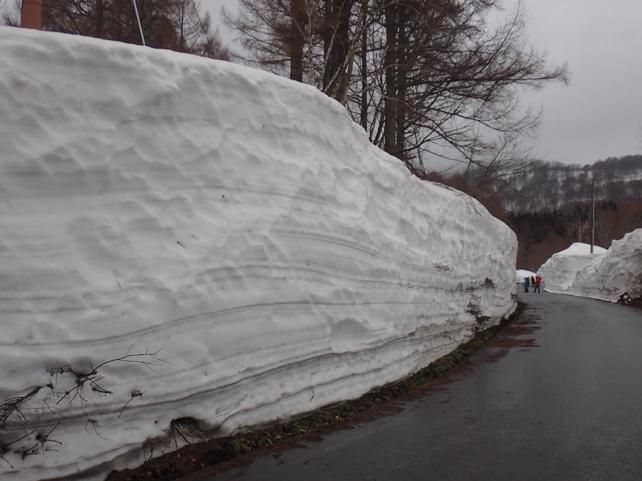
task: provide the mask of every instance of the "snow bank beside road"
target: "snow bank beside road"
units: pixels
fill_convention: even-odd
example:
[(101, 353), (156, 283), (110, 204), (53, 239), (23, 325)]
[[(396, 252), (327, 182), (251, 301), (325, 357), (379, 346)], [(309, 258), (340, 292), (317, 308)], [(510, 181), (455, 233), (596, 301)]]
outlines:
[(546, 290), (553, 292), (569, 294), (609, 301), (616, 301), (622, 293), (627, 292), (631, 297), (636, 298), (642, 297), (642, 229), (637, 229), (618, 240), (614, 240), (608, 250), (600, 248), (592, 257), (584, 246), (571, 252), (580, 252), (580, 255), (559, 253), (554, 255), (542, 267), (540, 271), (547, 280)]
[(546, 290), (552, 292), (562, 292), (568, 290), (575, 280), (577, 272), (598, 259), (606, 252), (606, 249), (595, 246), (593, 255), (590, 252), (590, 245), (582, 243), (574, 243), (570, 247), (551, 256), (540, 268), (537, 272), (546, 280)]
[[(29, 481), (79, 473), (100, 478), (111, 466), (142, 461), (141, 445), (151, 438), (164, 435), (174, 418), (193, 417), (220, 433), (306, 411), (367, 392), (372, 387), (396, 380), (430, 363), (470, 337), (480, 315), (496, 322), (514, 310), (516, 239), (512, 232), (467, 195), (413, 178), (400, 163), (371, 145), (360, 127), (352, 123), (341, 106), (310, 87), (237, 65), (92, 39), (0, 27), (0, 284), (2, 292), (2, 336), (0, 340), (0, 400), (29, 392), (35, 386), (44, 386), (19, 405), (29, 425), (14, 411), (1, 433), (3, 444), (30, 434), (12, 445), (0, 461), (1, 479)], [(157, 356), (140, 356), (97, 366), (110, 359), (161, 349)], [(161, 455), (160, 447), (147, 443), (145, 455)], [(39, 436), (58, 424), (49, 442)]]
[(578, 271), (574, 281), (570, 287), (568, 292), (577, 295), (610, 301), (615, 301), (625, 292), (634, 298), (642, 298), (642, 229), (638, 229), (625, 235), (622, 239), (613, 241), (608, 251), (595, 262), (591, 263), (584, 268)]

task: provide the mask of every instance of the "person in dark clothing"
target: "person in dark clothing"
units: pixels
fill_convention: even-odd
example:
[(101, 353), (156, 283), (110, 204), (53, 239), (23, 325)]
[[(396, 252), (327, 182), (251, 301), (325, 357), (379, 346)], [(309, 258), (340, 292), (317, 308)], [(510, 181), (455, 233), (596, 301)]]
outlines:
[(540, 287), (541, 285), (542, 277), (538, 275), (537, 276), (535, 279), (534, 290), (533, 292), (536, 293), (541, 293)]
[(524, 284), (523, 282), (524, 288), (524, 292), (527, 293), (529, 292), (529, 284), (530, 280), (529, 277), (524, 277)]
[(531, 287), (533, 287), (534, 289), (536, 281), (535, 277), (531, 275), (530, 278), (530, 283)]

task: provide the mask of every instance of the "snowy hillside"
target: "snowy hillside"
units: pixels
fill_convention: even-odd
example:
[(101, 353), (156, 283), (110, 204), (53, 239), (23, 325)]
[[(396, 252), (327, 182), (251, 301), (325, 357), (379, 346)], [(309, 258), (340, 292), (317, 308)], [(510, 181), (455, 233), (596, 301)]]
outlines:
[(613, 201), (629, 199), (638, 200), (642, 198), (642, 155), (633, 155), (624, 157), (609, 159), (582, 166), (532, 160), (526, 167), (494, 181), (493, 188), (502, 194), (504, 208), (515, 213), (548, 211), (561, 208), (570, 204), (587, 203), (591, 198), (591, 183), (594, 183), (595, 199), (600, 200), (609, 200)]
[(565, 251), (555, 255), (544, 264), (540, 270), (546, 281), (546, 290), (554, 292), (576, 295), (610, 301), (616, 301), (620, 295), (626, 292), (633, 298), (642, 298), (642, 229), (638, 229), (626, 235), (620, 240), (614, 240), (607, 252), (603, 248), (592, 257), (588, 252), (588, 245), (582, 244), (579, 248), (577, 243)]
[(468, 195), (413, 178), (399, 162), (372, 146), (341, 106), (310, 87), (244, 67), (189, 56), (85, 38), (0, 28), (0, 284), (2, 292), (2, 332), (0, 352), (0, 400), (13, 399), (0, 410), (0, 478), (8, 481), (46, 479), (80, 472), (82, 478), (101, 478), (113, 466), (133, 465), (166, 449), (158, 438), (167, 434), (173, 419), (192, 417), (218, 434), (299, 413), (360, 394), (417, 370), (469, 338), (483, 315), (493, 324), (514, 310), (516, 240), (514, 234)]

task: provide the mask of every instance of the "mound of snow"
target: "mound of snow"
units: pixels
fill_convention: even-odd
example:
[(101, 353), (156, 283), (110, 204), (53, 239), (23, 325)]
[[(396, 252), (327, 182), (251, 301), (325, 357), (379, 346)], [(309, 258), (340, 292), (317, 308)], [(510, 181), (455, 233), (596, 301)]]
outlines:
[(642, 298), (642, 228), (627, 234), (620, 240), (614, 240), (606, 253), (594, 259), (576, 272), (573, 280), (567, 288), (558, 292), (610, 301), (615, 301), (625, 292), (634, 298)]
[(604, 254), (608, 250), (598, 246), (594, 246), (593, 250), (593, 254), (591, 252), (591, 248), (590, 244), (577, 242), (574, 243), (566, 249), (557, 253), (557, 255), (562, 256), (588, 256), (592, 255), (596, 254)]
[(590, 245), (582, 243), (574, 243), (570, 247), (551, 256), (540, 268), (538, 272), (546, 281), (546, 290), (552, 292), (562, 292), (568, 290), (575, 280), (577, 272), (592, 263), (598, 261), (600, 257), (604, 255), (606, 249), (595, 246), (593, 255), (590, 252)]
[(517, 271), (516, 269), (516, 277), (517, 283), (523, 283), (526, 277), (530, 278), (532, 277), (536, 277), (537, 274), (533, 272), (526, 270), (522, 269), (518, 269)]
[[(216, 434), (289, 416), (361, 394), (420, 369), (471, 337), (480, 315), (497, 322), (514, 310), (516, 239), (512, 231), (467, 195), (411, 177), (401, 163), (372, 146), (340, 105), (310, 87), (252, 69), (190, 56), (85, 38), (0, 27), (0, 237), (2, 301), (0, 400), (24, 394), (19, 412), (11, 412), (0, 434), (4, 443), (16, 440), (0, 462), (2, 480), (35, 480), (80, 473), (82, 478), (100, 477), (113, 466), (131, 465), (162, 452), (161, 440), (173, 419), (193, 417)], [(34, 437), (56, 427), (50, 437), (63, 445)]]

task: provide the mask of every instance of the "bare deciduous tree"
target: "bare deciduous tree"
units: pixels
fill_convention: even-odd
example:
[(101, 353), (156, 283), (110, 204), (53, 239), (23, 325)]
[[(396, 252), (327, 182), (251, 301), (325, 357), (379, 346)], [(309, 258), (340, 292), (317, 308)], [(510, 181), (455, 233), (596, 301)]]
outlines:
[(238, 16), (225, 15), (229, 24), (239, 31), (249, 60), (280, 74), (290, 73), (291, 78), (312, 84), (346, 105), (352, 117), (366, 129), (372, 142), (401, 159), (416, 173), (422, 169), (419, 160), (429, 155), (456, 159), (497, 171), (500, 165), (509, 163), (510, 153), (516, 154), (523, 149), (506, 148), (537, 125), (538, 114), (522, 110), (518, 101), (518, 89), (522, 87), (536, 88), (549, 81), (566, 79), (565, 68), (548, 68), (544, 55), (524, 43), (524, 22), (519, 9), (498, 27), (491, 28), (486, 19), (499, 8), (498, 0), (241, 0)]
[(229, 25), (241, 33), (241, 42), (245, 50), (244, 60), (281, 75), (288, 75), (291, 79), (312, 84), (329, 95), (341, 101), (345, 98), (351, 78), (356, 52), (366, 18), (357, 0), (239, 0), (239, 15), (232, 15), (223, 9), (223, 15)]
[(589, 234), (590, 225), (589, 206), (579, 204), (574, 206), (567, 225), (566, 234), (567, 240), (571, 242), (583, 242)]

